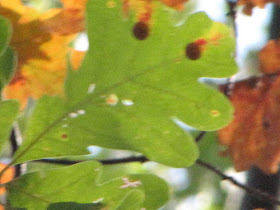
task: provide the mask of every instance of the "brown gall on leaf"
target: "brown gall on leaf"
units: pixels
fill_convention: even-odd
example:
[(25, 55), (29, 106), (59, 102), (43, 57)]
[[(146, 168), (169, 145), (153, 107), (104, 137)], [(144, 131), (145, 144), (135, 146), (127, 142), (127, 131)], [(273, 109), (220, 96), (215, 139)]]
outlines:
[[(280, 77), (275, 75), (270, 77), (254, 78), (236, 83), (231, 91), (230, 99), (235, 109), (234, 120), (226, 127), (218, 131), (219, 139), (220, 143), (228, 147), (224, 154), (231, 156), (237, 171), (242, 171), (247, 170), (254, 166), (258, 167), (267, 174), (277, 173), (280, 160), (280, 95)], [(221, 89), (226, 88), (223, 85)]]
[(141, 40), (145, 40), (149, 35), (149, 26), (145, 23), (141, 22), (137, 22), (134, 26), (133, 29), (133, 33), (136, 39)]
[(186, 57), (192, 60), (196, 60), (200, 58), (201, 56), (201, 48), (199, 44), (195, 42), (193, 42), (191, 43), (186, 46), (185, 53)]
[(64, 133), (64, 134), (61, 135), (61, 138), (64, 139), (68, 138), (68, 135)]

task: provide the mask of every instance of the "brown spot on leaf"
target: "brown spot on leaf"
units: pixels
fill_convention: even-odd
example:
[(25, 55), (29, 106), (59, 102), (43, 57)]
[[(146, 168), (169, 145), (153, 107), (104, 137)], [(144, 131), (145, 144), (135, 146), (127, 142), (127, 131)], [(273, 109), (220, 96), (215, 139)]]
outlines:
[(68, 136), (67, 134), (63, 134), (62, 133), (61, 138), (65, 139), (69, 137)]
[(200, 45), (197, 43), (193, 42), (193, 43), (188, 44), (186, 47), (185, 53), (186, 57), (192, 60), (196, 60), (200, 58), (201, 56), (201, 52)]
[(140, 22), (139, 22), (135, 24), (133, 28), (133, 33), (136, 38), (136, 39), (141, 40), (145, 40), (149, 35), (149, 27), (146, 23)]
[(267, 121), (263, 121), (263, 125), (264, 129), (268, 129), (270, 127), (270, 123)]
[(257, 77), (252, 77), (254, 78), (249, 79), (247, 83), (248, 88), (252, 89), (256, 87), (257, 87), (258, 79)]

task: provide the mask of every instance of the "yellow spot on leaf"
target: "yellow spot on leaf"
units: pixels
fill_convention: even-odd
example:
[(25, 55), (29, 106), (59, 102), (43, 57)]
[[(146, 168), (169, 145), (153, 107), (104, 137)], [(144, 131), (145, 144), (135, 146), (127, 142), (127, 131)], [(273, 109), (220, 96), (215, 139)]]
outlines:
[(111, 0), (107, 2), (107, 7), (110, 8), (114, 8), (116, 6), (116, 2), (112, 0)]
[(220, 114), (221, 113), (217, 110), (213, 110), (212, 109), (211, 114), (213, 117), (218, 117)]
[(118, 98), (115, 94), (111, 94), (107, 99), (106, 97), (106, 103), (112, 105), (116, 105), (118, 102)]

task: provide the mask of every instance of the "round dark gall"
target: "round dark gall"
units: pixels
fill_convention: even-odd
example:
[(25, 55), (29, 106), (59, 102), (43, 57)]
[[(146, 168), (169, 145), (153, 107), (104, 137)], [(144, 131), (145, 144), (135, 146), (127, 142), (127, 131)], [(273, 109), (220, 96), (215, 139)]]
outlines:
[(201, 50), (199, 44), (198, 44), (194, 42), (189, 44), (186, 47), (185, 53), (186, 57), (192, 60), (196, 60), (200, 58), (201, 56)]
[(149, 35), (149, 26), (146, 24), (142, 22), (138, 22), (134, 25), (133, 29), (133, 33), (136, 38), (136, 39), (141, 40), (145, 40)]

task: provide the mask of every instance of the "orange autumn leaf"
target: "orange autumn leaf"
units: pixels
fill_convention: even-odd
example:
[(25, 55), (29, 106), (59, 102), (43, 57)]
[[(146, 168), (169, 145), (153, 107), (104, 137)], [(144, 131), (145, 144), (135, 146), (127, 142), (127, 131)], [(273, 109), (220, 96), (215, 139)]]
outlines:
[(189, 0), (160, 0), (161, 2), (170, 7), (178, 10), (183, 10), (184, 8), (184, 4)]
[(72, 50), (71, 55), (71, 66), (73, 69), (74, 70), (78, 70), (82, 62), (86, 52), (84, 51), (80, 51)]
[[(123, 14), (126, 18), (128, 16), (130, 11), (132, 11), (136, 13), (136, 17), (139, 22), (148, 23), (150, 22), (152, 15), (154, 5), (152, 1), (153, 0), (123, 0), (122, 4), (123, 6)], [(108, 7), (110, 7), (110, 4), (107, 3)], [(112, 2), (114, 1), (109, 1), (109, 3)]]
[(280, 71), (280, 40), (270, 40), (264, 48), (260, 51), (259, 56), (261, 71), (264, 73), (275, 73)]
[(279, 101), (280, 95), (280, 76), (268, 76), (261, 78), (252, 78), (252, 79), (236, 83), (231, 92), (230, 99), (235, 108), (235, 114), (234, 121), (218, 132), (219, 136), (219, 140), (222, 145), (226, 145), (228, 148), (223, 154), (228, 155), (233, 159), (234, 165), (237, 171), (241, 171), (246, 170), (253, 166), (257, 166), (258, 167), (268, 174), (275, 173), (278, 171), (278, 167), (280, 160), (280, 119), (280, 105)]
[(87, 0), (59, 0), (64, 4), (64, 8), (63, 10), (57, 9), (53, 9), (52, 13), (57, 13), (57, 14), (50, 18), (49, 19), (47, 14), (46, 19), (42, 25), (41, 27), (42, 27), (44, 31), (48, 31), (52, 33), (55, 32), (64, 35), (66, 35), (80, 32), (84, 30), (85, 22), (84, 24), (85, 11)]
[[(136, 17), (139, 22), (148, 23), (151, 21), (151, 20), (153, 9), (155, 5), (154, 4), (155, 0), (123, 0), (123, 12), (124, 16), (128, 16), (128, 15), (131, 9), (133, 11), (136, 13)], [(177, 10), (183, 10), (184, 8), (184, 4), (189, 0), (158, 0), (167, 6), (173, 8)], [(113, 3), (113, 0), (112, 1), (108, 1), (109, 3)], [(112, 5), (113, 4), (108, 4), (108, 6)]]
[[(3, 184), (6, 183), (12, 180), (14, 176), (15, 171), (14, 167), (10, 167), (12, 168), (8, 168), (2, 176), (0, 181), (2, 185)], [(2, 163), (0, 163), (0, 171), (2, 171), (7, 165)], [(0, 189), (0, 195), (4, 194), (6, 191), (7, 190), (3, 187), (1, 188)]]
[[(18, 57), (18, 63), (15, 76), (9, 85), (4, 89), (4, 96), (9, 99), (14, 98), (19, 99), (23, 109), (29, 97), (36, 99), (45, 94), (52, 95), (63, 95), (63, 85), (66, 74), (67, 64), (67, 56), (71, 49), (68, 45), (76, 36), (77, 32), (82, 31), (84, 27), (84, 11), (86, 0), (74, 1), (78, 3), (72, 9), (73, 1), (62, 0), (66, 6), (65, 8), (51, 9), (42, 14), (35, 10), (22, 4), (20, 0), (11, 0), (7, 1), (0, 1), (0, 14), (11, 21), (13, 29), (13, 33), (11, 45), (17, 53)], [(70, 18), (74, 13), (76, 15)]]
[(248, 15), (252, 15), (252, 11), (254, 7), (257, 7), (264, 8), (267, 3), (271, 3), (280, 4), (280, 0), (238, 0), (238, 4), (240, 5), (244, 5), (243, 12), (244, 14)]

